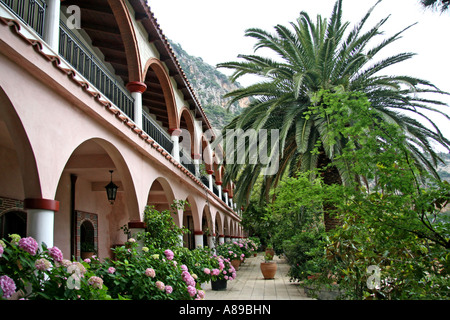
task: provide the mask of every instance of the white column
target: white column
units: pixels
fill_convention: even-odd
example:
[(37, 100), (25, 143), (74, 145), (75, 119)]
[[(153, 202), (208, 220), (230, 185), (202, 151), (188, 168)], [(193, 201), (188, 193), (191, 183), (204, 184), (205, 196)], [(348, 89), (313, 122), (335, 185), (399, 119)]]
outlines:
[(199, 232), (195, 231), (194, 234), (195, 248), (203, 248), (204, 244), (203, 243), (203, 232)]
[(47, 43), (55, 52), (59, 52), (59, 36), (60, 14), (60, 6), (61, 0), (46, 0), (47, 7), (45, 11), (44, 34), (44, 39)]
[(27, 235), (34, 238), (41, 248), (42, 242), (49, 248), (54, 246), (54, 215), (59, 209), (59, 202), (54, 200), (42, 199), (25, 199), (24, 206), (27, 211)]
[(215, 237), (214, 236), (208, 235), (207, 239), (208, 243), (208, 247), (212, 249), (214, 248), (214, 241)]
[(179, 138), (182, 132), (182, 130), (177, 128), (171, 129), (169, 129), (169, 134), (171, 135), (171, 139), (173, 143), (172, 156), (178, 163), (181, 163), (180, 154), (180, 149)]
[(200, 176), (199, 163), (199, 159), (195, 157), (194, 157), (193, 161), (195, 168), (195, 174), (196, 176)]
[(172, 142), (173, 142), (172, 156), (178, 163), (182, 162), (180, 160), (180, 155), (179, 140), (179, 136), (172, 133), (171, 138)]
[(131, 92), (131, 96), (133, 97), (134, 101), (134, 121), (136, 125), (138, 128), (142, 128), (142, 93), (140, 92)]
[(221, 185), (217, 185), (216, 183), (218, 190), (220, 200), (221, 198), (222, 200), (222, 186)]
[(133, 82), (129, 82), (126, 86), (134, 100), (134, 112), (133, 116), (134, 118), (134, 122), (138, 128), (142, 128), (142, 117), (143, 113), (142, 102), (142, 94), (146, 91), (147, 87), (144, 82), (135, 81), (131, 81)]
[(212, 173), (208, 173), (209, 189), (212, 190), (213, 190), (213, 180)]
[(27, 209), (27, 235), (34, 238), (40, 246), (45, 243), (48, 248), (53, 247), (54, 237), (54, 212), (50, 210), (34, 209)]
[(228, 206), (229, 203), (228, 202), (228, 192), (224, 192), (225, 198), (225, 202)]
[(225, 239), (224, 235), (219, 235), (219, 244), (221, 244), (225, 243)]

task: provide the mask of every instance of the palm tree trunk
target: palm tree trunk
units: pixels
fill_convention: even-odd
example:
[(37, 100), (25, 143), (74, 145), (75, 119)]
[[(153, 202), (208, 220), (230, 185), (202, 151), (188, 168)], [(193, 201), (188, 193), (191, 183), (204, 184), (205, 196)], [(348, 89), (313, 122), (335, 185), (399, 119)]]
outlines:
[[(318, 158), (317, 166), (321, 173), (322, 178), (324, 183), (328, 185), (338, 184), (342, 184), (342, 180), (339, 172), (336, 166), (329, 166), (332, 162), (326, 154), (322, 148), (321, 149)], [(343, 224), (336, 215), (336, 209), (334, 205), (330, 203), (324, 203), (323, 207), (324, 213), (324, 220), (325, 228), (326, 232), (335, 228)]]

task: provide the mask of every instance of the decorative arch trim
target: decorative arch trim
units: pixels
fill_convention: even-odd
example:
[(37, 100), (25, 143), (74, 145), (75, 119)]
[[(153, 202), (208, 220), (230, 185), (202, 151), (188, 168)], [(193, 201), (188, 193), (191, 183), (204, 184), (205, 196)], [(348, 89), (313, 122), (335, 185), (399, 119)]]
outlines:
[(140, 54), (136, 34), (133, 25), (131, 17), (128, 9), (124, 0), (108, 0), (108, 2), (114, 15), (120, 31), (123, 41), (127, 61), (129, 77), (130, 81), (144, 81), (141, 73), (141, 67)]
[(155, 73), (161, 85), (165, 100), (168, 117), (169, 127), (169, 131), (172, 130), (179, 129), (179, 114), (178, 114), (175, 100), (174, 91), (170, 78), (166, 71), (165, 67), (161, 61), (155, 58), (150, 58), (147, 62), (145, 66), (142, 78), (145, 79), (148, 69), (151, 68)]

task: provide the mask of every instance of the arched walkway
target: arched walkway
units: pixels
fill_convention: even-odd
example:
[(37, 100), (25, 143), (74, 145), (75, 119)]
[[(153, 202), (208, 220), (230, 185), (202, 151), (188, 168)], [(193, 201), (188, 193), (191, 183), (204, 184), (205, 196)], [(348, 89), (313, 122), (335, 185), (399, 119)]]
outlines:
[[(80, 256), (83, 244), (81, 238), (81, 224), (87, 220), (93, 226), (96, 235), (100, 234), (109, 236), (95, 237), (94, 244), (100, 257), (110, 256), (110, 248), (115, 245), (124, 243), (126, 237), (120, 229), (130, 221), (140, 219), (136, 195), (130, 172), (123, 158), (118, 150), (108, 142), (97, 137), (84, 142), (75, 149), (66, 164), (62, 173), (55, 197), (61, 204), (60, 211), (55, 217), (55, 223), (59, 229), (64, 229), (68, 231), (55, 233), (55, 244), (65, 252), (70, 252), (76, 257)], [(118, 187), (115, 201), (111, 204), (107, 197), (105, 187), (112, 179)], [(114, 171), (112, 176), (110, 170)]]

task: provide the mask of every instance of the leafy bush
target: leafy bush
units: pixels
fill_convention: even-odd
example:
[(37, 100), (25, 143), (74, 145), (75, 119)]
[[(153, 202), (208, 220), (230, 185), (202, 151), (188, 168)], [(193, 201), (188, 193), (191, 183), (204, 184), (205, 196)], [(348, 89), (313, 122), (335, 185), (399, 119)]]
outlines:
[(96, 275), (89, 263), (83, 262), (71, 261), (64, 259), (62, 253), (57, 247), (47, 248), (44, 243), (42, 250), (38, 250), (38, 243), (31, 237), (21, 238), (17, 235), (11, 235), (11, 241), (0, 240), (0, 276), (1, 280), (0, 299), (7, 299), (12, 297), (34, 300), (44, 299), (63, 300), (99, 300), (110, 299), (107, 286), (103, 284), (103, 280)]
[(287, 261), (291, 266), (288, 274), (291, 281), (301, 281), (312, 275), (323, 271), (324, 265), (327, 263), (324, 248), (326, 244), (326, 240), (324, 232), (305, 232), (307, 231), (299, 233), (293, 237), (283, 242), (283, 248)]

